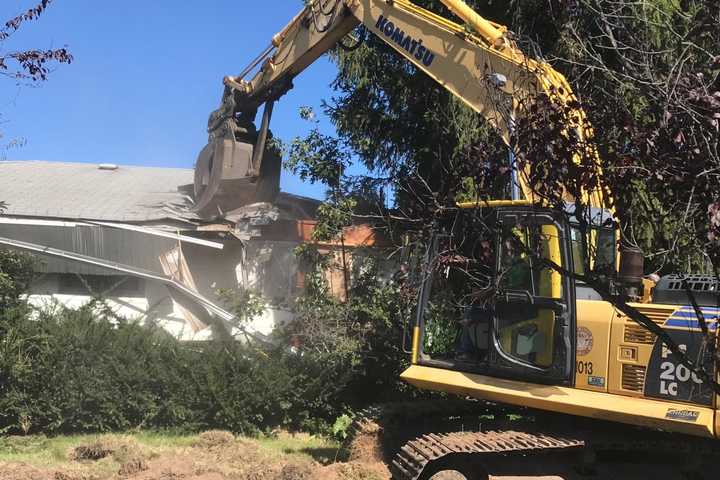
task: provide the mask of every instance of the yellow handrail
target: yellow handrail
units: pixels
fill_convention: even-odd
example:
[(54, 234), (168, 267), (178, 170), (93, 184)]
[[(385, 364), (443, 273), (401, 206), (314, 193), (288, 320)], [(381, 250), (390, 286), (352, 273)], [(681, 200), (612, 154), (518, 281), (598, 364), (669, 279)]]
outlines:
[(505, 42), (505, 37), (506, 31), (481, 16), (476, 12), (462, 0), (441, 0), (443, 4), (455, 14), (469, 25), (488, 41), (491, 45), (499, 48), (504, 46)]

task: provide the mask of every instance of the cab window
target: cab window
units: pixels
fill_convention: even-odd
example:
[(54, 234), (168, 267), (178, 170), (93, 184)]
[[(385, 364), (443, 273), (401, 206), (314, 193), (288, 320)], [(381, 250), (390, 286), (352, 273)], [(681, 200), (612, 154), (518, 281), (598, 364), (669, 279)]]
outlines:
[(616, 249), (615, 232), (612, 228), (599, 228), (595, 227), (590, 229), (589, 239), (584, 239), (581, 230), (576, 226), (571, 227), (571, 242), (573, 261), (573, 272), (579, 275), (586, 275), (588, 266), (595, 271), (604, 272), (608, 271), (612, 272), (615, 268)]
[(497, 232), (488, 227), (494, 223), (494, 215), (487, 219), (480, 210), (464, 211), (456, 218), (446, 234), (436, 236), (430, 263), (430, 276), (427, 286), (427, 299), (422, 312), (424, 329), (422, 349), (424, 354), (434, 360), (478, 366), (486, 360), (490, 342), (490, 325), (492, 321), (491, 301), (495, 292), (493, 283), (497, 256), (496, 246)]
[(496, 310), (496, 332), (498, 343), (505, 354), (517, 361), (537, 367), (548, 368), (553, 364), (558, 321), (555, 309), (532, 300), (531, 298), (559, 299), (563, 298), (562, 274), (551, 266), (563, 267), (558, 228), (553, 224), (544, 224), (536, 223), (523, 226), (514, 226), (504, 229), (501, 245), (500, 268), (498, 272), (501, 286), (507, 293), (522, 292), (514, 301), (498, 302)]
[(562, 267), (558, 231), (556, 226), (548, 224), (546, 225), (516, 226), (503, 228), (501, 242), (501, 250), (498, 274), (500, 287), (504, 290), (526, 292), (530, 295), (551, 298), (562, 298), (562, 292), (561, 273), (552, 268), (552, 264)]

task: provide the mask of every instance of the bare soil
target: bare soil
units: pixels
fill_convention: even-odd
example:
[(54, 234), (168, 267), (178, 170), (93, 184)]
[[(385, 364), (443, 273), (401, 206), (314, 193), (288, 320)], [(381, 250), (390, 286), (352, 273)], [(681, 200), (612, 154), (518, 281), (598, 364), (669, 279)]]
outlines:
[[(56, 469), (44, 469), (21, 463), (0, 463), (0, 480), (311, 480), (386, 480), (391, 476), (383, 463), (376, 461), (367, 462), (361, 459), (354, 459), (348, 462), (323, 465), (307, 458), (268, 452), (250, 440), (236, 439), (227, 432), (215, 432), (202, 433), (191, 447), (176, 448), (160, 453), (149, 453), (132, 440), (101, 439), (90, 444), (77, 446), (68, 454), (69, 465)], [(93, 466), (111, 460), (120, 465), (117, 471), (109, 473)]]
[[(347, 462), (333, 462), (334, 453), (317, 455), (289, 453), (283, 449), (271, 450), (251, 440), (235, 438), (231, 433), (219, 431), (205, 432), (183, 446), (154, 449), (141, 445), (131, 436), (115, 436), (101, 437), (80, 445), (74, 444), (61, 468), (43, 468), (17, 461), (0, 463), (0, 480), (390, 480), (390, 473), (385, 463), (376, 424), (367, 424), (349, 447), (349, 458)], [(515, 459), (511, 465), (504, 463), (489, 472), (491, 480), (572, 480), (580, 478), (568, 463), (559, 457), (555, 465), (549, 457), (540, 462), (533, 458)], [(678, 466), (653, 464), (658, 458), (644, 464), (624, 464), (620, 463), (600, 464), (593, 478), (618, 480), (643, 478), (672, 479), (684, 479)], [(464, 478), (452, 472), (442, 472), (434, 476), (432, 480), (460, 480)], [(292, 446), (295, 438), (286, 434), (288, 438), (279, 438)], [(503, 466), (512, 468), (513, 472), (501, 472)], [(304, 445), (303, 439), (298, 439), (297, 444)], [(526, 463), (528, 468), (519, 468)]]

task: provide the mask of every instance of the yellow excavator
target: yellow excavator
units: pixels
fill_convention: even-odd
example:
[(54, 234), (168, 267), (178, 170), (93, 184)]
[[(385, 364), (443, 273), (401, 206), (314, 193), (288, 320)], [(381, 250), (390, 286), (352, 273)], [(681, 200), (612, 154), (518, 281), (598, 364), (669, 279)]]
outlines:
[[(602, 197), (591, 202), (591, 219), (580, 223), (572, 211), (558, 212), (536, 200), (524, 173), (515, 168), (512, 198), (459, 204), (434, 237), (427, 255), (417, 308), (408, 339), (411, 364), (401, 378), (419, 388), (558, 414), (565, 420), (528, 429), (485, 430), (423, 435), (404, 444), (392, 462), (393, 478), (427, 479), (444, 470), (453, 470), (469, 479), (486, 479), (500, 471), (513, 475), (528, 458), (583, 454), (585, 461), (610, 450), (653, 461), (680, 457), (695, 465), (699, 460), (715, 462), (708, 478), (717, 478), (720, 425), (717, 361), (709, 338), (718, 335), (718, 283), (713, 277), (668, 275), (651, 284), (643, 279), (642, 265), (620, 259), (611, 212), (602, 209)], [(293, 78), (361, 25), (480, 114), (509, 145), (513, 119), (523, 116), (531, 100), (541, 93), (559, 95), (567, 102), (574, 97), (567, 80), (547, 63), (527, 57), (510, 38), (506, 28), (483, 18), (461, 0), (441, 0), (464, 24), (458, 24), (405, 0), (311, 0), (240, 75), (225, 78), (222, 103), (209, 119), (209, 142), (198, 157), (195, 183), (198, 211), (212, 210), (212, 199), (230, 183), (246, 203), (273, 201), (279, 189), (280, 157), (268, 147), (269, 127), (274, 103), (292, 88)], [(631, 306), (658, 327), (653, 330), (637, 323), (579, 278), (587, 267), (604, 268), (632, 296)], [(704, 378), (671, 353), (668, 339), (705, 371)], [(264, 104), (261, 127), (254, 126), (255, 115)], [(479, 225), (494, 225), (490, 237)], [(633, 478), (650, 478), (647, 468)], [(595, 427), (625, 425), (625, 430)], [(656, 478), (674, 478), (665, 470)]]

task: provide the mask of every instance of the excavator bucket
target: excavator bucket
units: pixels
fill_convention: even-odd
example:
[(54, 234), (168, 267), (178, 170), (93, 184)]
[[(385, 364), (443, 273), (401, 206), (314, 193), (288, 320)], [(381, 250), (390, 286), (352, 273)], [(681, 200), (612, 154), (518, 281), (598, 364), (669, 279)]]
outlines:
[(267, 148), (266, 141), (268, 133), (269, 115), (265, 115), (260, 132), (255, 135), (243, 135), (242, 141), (233, 134), (214, 138), (201, 150), (196, 163), (194, 183), (195, 203), (195, 211), (204, 217), (222, 216), (245, 206), (262, 202), (273, 203), (278, 195), (281, 170), (281, 155), (272, 148)]

